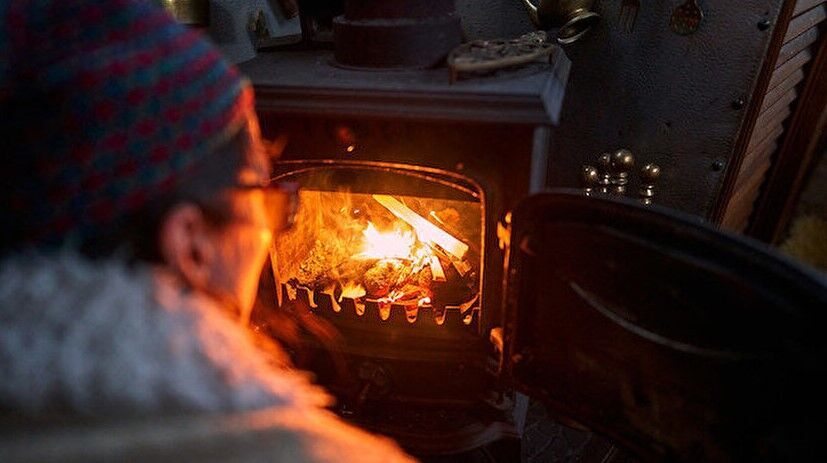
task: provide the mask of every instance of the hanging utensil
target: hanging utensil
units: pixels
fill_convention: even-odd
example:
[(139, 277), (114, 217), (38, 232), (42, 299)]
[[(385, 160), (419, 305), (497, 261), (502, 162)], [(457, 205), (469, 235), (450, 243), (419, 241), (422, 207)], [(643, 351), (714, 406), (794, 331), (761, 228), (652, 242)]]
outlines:
[(684, 3), (675, 8), (670, 19), (670, 27), (675, 34), (684, 35), (690, 35), (697, 31), (703, 18), (703, 12), (699, 7), (696, 0), (686, 0)]
[(537, 6), (530, 0), (520, 0), (526, 9), (532, 22), (536, 28), (546, 30), (554, 28), (559, 28), (557, 36), (557, 43), (564, 45), (572, 43), (580, 39), (593, 27), (599, 22), (600, 16), (591, 10), (595, 0), (541, 0)]
[(619, 27), (629, 33), (633, 31), (640, 6), (640, 0), (623, 0), (620, 7), (619, 17)]

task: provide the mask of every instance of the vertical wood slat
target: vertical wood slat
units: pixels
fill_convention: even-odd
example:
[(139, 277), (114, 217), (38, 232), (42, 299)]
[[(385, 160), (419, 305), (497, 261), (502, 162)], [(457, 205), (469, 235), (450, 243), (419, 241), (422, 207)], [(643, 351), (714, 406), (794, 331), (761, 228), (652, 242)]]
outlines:
[(827, 6), (821, 4), (816, 7), (809, 10), (799, 16), (793, 18), (791, 21), (784, 39), (785, 43), (800, 35), (813, 27), (822, 21), (827, 17)]
[(763, 173), (769, 165), (772, 153), (776, 150), (778, 146), (773, 139), (772, 142), (768, 144), (750, 160), (750, 169), (743, 171), (741, 176), (737, 179), (735, 193), (733, 196), (733, 207), (729, 210), (727, 215), (722, 223), (724, 227), (740, 223), (742, 218), (747, 218), (751, 215), (753, 202), (757, 199), (758, 191), (751, 188), (751, 181), (756, 181), (756, 173), (762, 174), (759, 178), (764, 179)]
[(804, 80), (806, 74), (800, 67), (793, 72), (783, 81), (778, 85), (767, 93), (761, 110), (764, 111), (779, 100), (784, 94)]
[[(777, 139), (773, 139), (764, 144), (753, 154), (749, 161), (750, 170), (745, 170), (743, 177), (738, 179), (737, 188), (740, 191), (747, 182), (746, 178), (748, 178), (750, 173), (754, 173), (762, 163), (767, 163), (771, 162), (772, 155), (778, 148), (779, 144)], [(752, 203), (746, 204), (743, 207), (750, 210), (754, 209)]]
[[(739, 180), (739, 189), (733, 196), (734, 201), (739, 207), (733, 209), (722, 225), (726, 226), (729, 225), (741, 224), (752, 215), (752, 203), (756, 200), (759, 193), (759, 188), (766, 179), (766, 175), (771, 163), (768, 159), (758, 163), (750, 173)], [(768, 158), (771, 153), (767, 151), (766, 156), (761, 156)], [(775, 149), (775, 145), (771, 145), (771, 148)]]
[[(768, 144), (777, 140), (784, 131), (783, 125), (778, 124), (772, 132), (770, 132), (763, 138), (754, 138), (755, 142), (748, 149), (748, 160), (756, 157)], [(745, 161), (745, 168), (741, 170), (747, 170)]]
[(823, 0), (799, 0), (796, 5), (793, 14), (794, 17), (799, 15), (802, 13), (811, 9), (815, 6), (821, 4)]
[(827, 39), (822, 39), (816, 52), (814, 61), (803, 90), (801, 100), (789, 124), (789, 129), (777, 154), (760, 198), (756, 203), (754, 216), (749, 226), (748, 232), (751, 236), (772, 243), (777, 243), (782, 239), (791, 218), (794, 207), (798, 200), (805, 180), (819, 149), (823, 149), (827, 139), (825, 132), (827, 125)]
[(760, 71), (750, 98), (751, 104), (746, 108), (746, 112), (738, 134), (718, 198), (710, 217), (712, 221), (721, 224), (728, 223), (727, 217), (737, 205), (732, 202), (736, 180), (741, 175), (741, 167), (752, 135), (755, 122), (760, 114), (761, 106), (773, 73), (778, 66), (778, 60), (781, 50), (784, 46), (783, 39), (786, 34), (789, 23), (793, 17), (793, 12), (797, 4), (796, 0), (785, 0), (776, 20), (776, 24)]
[(749, 226), (749, 219), (753, 214), (761, 194), (762, 186), (768, 179), (778, 140), (784, 136), (784, 124), (791, 114), (800, 92), (798, 88), (806, 74), (803, 68), (813, 57), (812, 44), (819, 40), (818, 25), (827, 18), (827, 6), (823, 0), (799, 0), (795, 5), (786, 29), (762, 99), (747, 140), (737, 173), (734, 177), (727, 202), (720, 221), (721, 225), (736, 231), (745, 231)]
[(791, 59), (784, 63), (775, 70), (768, 86), (768, 90), (772, 90), (791, 74), (805, 66), (812, 58), (812, 52), (808, 47), (797, 54)]
[(756, 121), (754, 132), (754, 137), (761, 137), (765, 136), (767, 130), (772, 130), (771, 121), (775, 120), (777, 115), (786, 112), (789, 116), (790, 108), (790, 104), (794, 102), (797, 96), (796, 89), (793, 88), (786, 93), (777, 101), (763, 112)]
[(819, 33), (818, 28), (812, 28), (786, 43), (781, 49), (779, 55), (778, 62), (779, 64), (784, 63), (805, 48), (813, 44), (818, 39)]
[[(735, 193), (732, 198), (741, 197), (745, 194), (744, 187), (749, 184), (749, 178), (753, 178), (755, 173), (762, 163), (769, 163), (772, 154), (777, 148), (778, 144), (776, 143), (777, 139), (770, 139), (756, 150), (745, 165), (749, 165), (750, 169), (745, 169), (739, 177), (736, 183), (736, 195)], [(748, 209), (752, 208), (750, 204)]]
[(752, 174), (747, 176), (743, 180), (742, 186), (733, 196), (733, 202), (741, 206), (732, 211), (726, 218), (722, 225), (727, 228), (744, 227), (748, 224), (748, 220), (752, 213), (752, 209), (751, 204), (757, 199), (758, 193), (758, 189), (765, 179), (765, 175), (770, 166), (769, 162), (758, 164)]

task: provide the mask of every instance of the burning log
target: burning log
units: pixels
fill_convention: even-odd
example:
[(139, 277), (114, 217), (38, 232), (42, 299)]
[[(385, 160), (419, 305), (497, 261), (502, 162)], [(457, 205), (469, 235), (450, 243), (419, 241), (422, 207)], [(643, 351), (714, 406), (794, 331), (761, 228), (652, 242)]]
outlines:
[[(459, 239), (468, 219), (468, 211), (458, 212), (456, 207), (465, 207), (460, 204), (445, 205), (441, 201), (413, 199), (410, 207), (391, 195), (347, 195), (339, 193), (317, 192), (311, 198), (315, 207), (309, 211), (314, 213), (303, 228), (295, 230), (290, 239), (279, 243), (280, 255), (284, 255), (282, 275), (287, 277), (285, 284), (294, 291), (302, 290), (329, 295), (337, 308), (347, 299), (356, 304), (357, 314), (360, 304), (372, 303), (384, 310), (395, 304), (404, 306), (407, 311), (436, 304), (441, 307), (467, 304), (478, 296), (479, 286), (473, 263), (478, 259), (477, 250)], [(420, 215), (415, 210), (432, 211), (431, 216)], [(478, 232), (471, 228), (465, 231), (475, 237)], [(351, 213), (358, 208), (360, 214)]]
[(322, 240), (316, 240), (313, 246), (305, 259), (300, 264), (296, 278), (300, 284), (314, 290), (323, 290), (335, 283), (329, 273), (331, 266), (330, 262), (333, 257), (334, 251), (331, 246), (327, 245)]
[(469, 248), (466, 244), (460, 241), (427, 220), (391, 196), (374, 194), (372, 198), (389, 210), (392, 214), (412, 227), (416, 232), (420, 240), (426, 243), (434, 243), (438, 245), (447, 252), (459, 259), (463, 259)]
[(377, 299), (385, 297), (389, 295), (392, 289), (396, 287), (400, 279), (403, 279), (407, 268), (399, 259), (384, 259), (378, 261), (374, 266), (367, 270), (364, 276), (364, 286), (368, 297)]
[(445, 274), (441, 264), (437, 256), (433, 255), (429, 256), (430, 273), (431, 271), (433, 281), (441, 282), (445, 282), (446, 280)]

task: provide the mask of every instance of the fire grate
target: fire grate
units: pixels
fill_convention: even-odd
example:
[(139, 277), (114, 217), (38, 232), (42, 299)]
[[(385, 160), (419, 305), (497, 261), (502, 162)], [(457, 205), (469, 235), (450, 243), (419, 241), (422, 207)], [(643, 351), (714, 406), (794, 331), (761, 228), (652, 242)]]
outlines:
[(476, 330), (479, 322), (479, 307), (476, 298), (462, 306), (436, 306), (425, 304), (413, 306), (409, 304), (387, 303), (378, 300), (365, 298), (337, 297), (328, 292), (314, 291), (288, 283), (281, 283), (280, 306), (289, 302), (300, 302), (307, 306), (313, 314), (328, 319), (335, 323), (355, 323), (362, 326), (390, 326), (415, 330), (417, 334), (423, 334), (421, 329), (440, 328), (448, 330), (469, 329)]

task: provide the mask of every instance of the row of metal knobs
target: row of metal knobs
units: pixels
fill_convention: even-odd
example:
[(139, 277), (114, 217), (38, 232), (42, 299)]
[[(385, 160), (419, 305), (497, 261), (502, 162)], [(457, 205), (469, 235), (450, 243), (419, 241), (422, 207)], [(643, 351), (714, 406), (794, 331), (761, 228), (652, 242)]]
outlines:
[[(620, 149), (612, 153), (603, 153), (598, 159), (598, 167), (583, 165), (581, 180), (584, 192), (589, 195), (595, 192), (613, 194), (622, 196), (626, 195), (627, 186), (629, 182), (629, 176), (634, 167), (634, 157), (628, 149)], [(655, 193), (655, 184), (660, 175), (660, 167), (653, 163), (649, 163), (642, 167), (640, 174), (640, 184), (638, 195), (641, 202), (646, 205), (652, 204)]]

